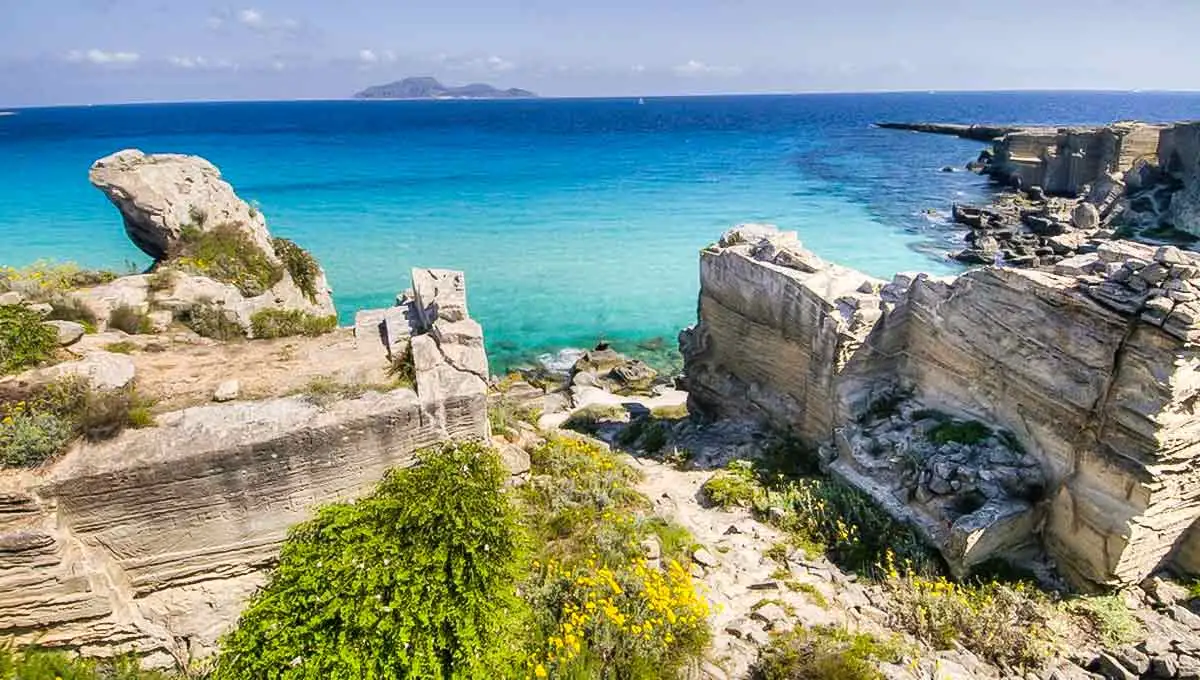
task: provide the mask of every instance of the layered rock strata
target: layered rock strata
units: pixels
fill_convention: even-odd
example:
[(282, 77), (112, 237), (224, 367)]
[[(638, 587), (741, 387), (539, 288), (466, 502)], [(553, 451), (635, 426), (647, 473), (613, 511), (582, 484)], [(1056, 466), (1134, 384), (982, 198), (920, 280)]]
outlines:
[(321, 405), (302, 396), (201, 406), (159, 416), (157, 428), (127, 431), (110, 442), (80, 445), (41, 470), (0, 472), (0, 638), (66, 647), (101, 656), (129, 650), (145, 655), (150, 665), (182, 664), (211, 652), (218, 636), (227, 630), (274, 560), (288, 528), (306, 519), (319, 504), (353, 498), (373, 486), (388, 468), (413, 464), (416, 450), (450, 439), (487, 437), (486, 385), (487, 365), (481, 329), (467, 314), (463, 273), (438, 270), (414, 270), (414, 293), (400, 309), (375, 311), (376, 324), (364, 319), (360, 342), (378, 348), (384, 317), (411, 320), (391, 344), (393, 354), (401, 357), (397, 372), (410, 372), (416, 386)]
[[(826, 447), (832, 470), (873, 495), (892, 512), (919, 525), (958, 569), (1036, 541), (1045, 547), (1066, 575), (1080, 585), (1136, 583), (1174, 556), (1193, 554), (1188, 532), (1200, 516), (1200, 417), (1200, 316), (1195, 315), (1192, 283), (1200, 258), (1184, 252), (1117, 242), (1082, 260), (1064, 262), (1058, 273), (988, 266), (951, 279), (900, 274), (889, 284), (823, 261), (803, 249), (793, 235), (758, 226), (742, 226), (702, 252), (699, 324), (680, 335), (692, 408), (720, 415), (754, 416)], [(985, 493), (984, 508), (949, 507), (919, 493), (913, 477), (895, 474), (894, 466), (864, 464), (903, 453), (898, 437), (862, 436), (882, 433), (869, 420), (887, 400), (909, 404), (895, 418), (919, 409), (984, 423), (1001, 437), (1023, 470), (1027, 455), (1037, 462), (1039, 479), (1006, 495)], [(977, 453), (957, 452), (967, 461), (979, 469)]]

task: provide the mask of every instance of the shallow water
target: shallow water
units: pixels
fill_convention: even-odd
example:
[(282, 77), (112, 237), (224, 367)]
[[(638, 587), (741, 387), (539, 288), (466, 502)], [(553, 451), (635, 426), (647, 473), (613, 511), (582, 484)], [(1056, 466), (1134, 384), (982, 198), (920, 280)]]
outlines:
[(869, 123), (882, 120), (1090, 123), (1129, 118), (1160, 120), (1200, 117), (1200, 94), (977, 93), (831, 95), (646, 99), (493, 101), (230, 103), (24, 109), (0, 121), (0, 264), (21, 265), (39, 259), (67, 259), (102, 267), (145, 266), (147, 260), (125, 238), (118, 213), (86, 180), (91, 161), (122, 148), (201, 154), (216, 163), (244, 198), (259, 203), (273, 232), (309, 247), (327, 269), (344, 323), (360, 308), (386, 305), (407, 283), (411, 266), (445, 267), (466, 270), (472, 314), (484, 325), (495, 372), (543, 353), (609, 339), (664, 363), (672, 360), (677, 330), (695, 321), (698, 251), (732, 224), (757, 220), (793, 230), (819, 255), (882, 277), (901, 270), (955, 271), (943, 255), (959, 235), (922, 212), (929, 207), (946, 214), (953, 200), (980, 200), (987, 185), (966, 172), (942, 173), (942, 166), (962, 167), (983, 145), (957, 139), (875, 129)]

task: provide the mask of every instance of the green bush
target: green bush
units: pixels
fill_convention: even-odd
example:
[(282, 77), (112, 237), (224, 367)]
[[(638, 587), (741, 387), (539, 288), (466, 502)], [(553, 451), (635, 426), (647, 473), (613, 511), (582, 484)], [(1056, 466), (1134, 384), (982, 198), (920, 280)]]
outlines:
[(133, 306), (122, 304), (112, 309), (108, 322), (108, 327), (117, 329), (131, 335), (142, 334), (150, 334), (154, 332), (153, 324), (147, 313)]
[(233, 631), (223, 640), (214, 680), (329, 678), (487, 679), (505, 676), (515, 662), (511, 650), (521, 607), (514, 594), (519, 575), (521, 533), (515, 512), (502, 488), (507, 478), (495, 454), (476, 442), (423, 451), (419, 466), (390, 472), (372, 494), (352, 504), (329, 505), (314, 518), (291, 531), (268, 583), (252, 600)]
[(764, 492), (755, 475), (753, 464), (743, 460), (735, 460), (729, 464), (725, 470), (718, 471), (702, 485), (701, 490), (708, 501), (713, 505), (727, 509), (734, 507), (751, 508)]
[[(613, 680), (655, 680), (680, 677), (681, 670), (701, 658), (709, 642), (708, 604), (681, 563), (696, 545), (687, 529), (649, 514), (650, 502), (634, 488), (639, 474), (605, 447), (586, 439), (555, 435), (531, 453), (531, 477), (518, 491), (537, 550), (533, 575), (520, 587), (532, 609), (532, 645), (525, 664), (526, 675), (536, 678), (567, 678)], [(661, 546), (662, 568), (642, 558), (642, 542), (653, 536)]]
[(174, 289), (177, 272), (168, 267), (160, 266), (147, 276), (148, 291), (152, 294), (163, 292)]
[(58, 296), (50, 299), (51, 310), (46, 319), (75, 322), (83, 325), (86, 331), (90, 333), (96, 332), (97, 326), (97, 317), (90, 307), (77, 298), (69, 296)]
[(274, 238), (272, 242), (277, 257), (283, 262), (284, 266), (297, 286), (310, 302), (315, 303), (318, 291), (316, 286), (320, 273), (319, 265), (309, 252), (290, 240), (282, 238)]
[(541, 409), (528, 405), (517, 405), (503, 395), (494, 396), (489, 399), (488, 410), (489, 424), (493, 434), (503, 436), (516, 432), (519, 423), (526, 423), (536, 427), (542, 414)]
[(254, 337), (260, 339), (269, 339), (298, 336), (316, 337), (333, 331), (337, 326), (337, 316), (320, 316), (299, 310), (265, 309), (251, 315), (251, 324)]
[(240, 225), (235, 223), (223, 223), (206, 232), (194, 225), (183, 229), (174, 265), (184, 270), (236, 286), (247, 298), (261, 295), (280, 281), (283, 275), (283, 268), (275, 263), (253, 241)]
[(885, 676), (878, 668), (879, 663), (899, 663), (902, 659), (902, 651), (899, 645), (888, 641), (882, 641), (870, 634), (852, 632), (843, 628), (823, 627), (801, 628), (773, 637), (768, 645), (760, 650), (760, 656), (752, 668), (751, 677), (755, 680), (884, 680)]
[(957, 584), (944, 578), (924, 578), (911, 573), (891, 577), (886, 584), (890, 592), (889, 609), (891, 624), (940, 649), (952, 649), (957, 643), (995, 664), (1030, 669), (1040, 667), (1052, 652), (1050, 622), (1053, 612), (1049, 598), (1035, 587), (1024, 583), (1007, 584), (994, 582)]
[(41, 261), (20, 269), (11, 267), (0, 267), (0, 292), (9, 291), (18, 291), (33, 300), (42, 301), (58, 297), (64, 293), (78, 288), (99, 285), (116, 279), (118, 275), (112, 271), (87, 270), (74, 263), (61, 263)]
[(412, 388), (416, 386), (416, 371), (413, 357), (411, 341), (409, 341), (400, 352), (394, 354), (391, 358), (388, 369), (388, 375), (397, 387), (405, 387)]
[(0, 467), (34, 467), (65, 450), (76, 435), (71, 422), (52, 413), (18, 410), (8, 413), (0, 406)]
[(651, 411), (651, 418), (658, 420), (681, 420), (686, 418), (690, 415), (686, 404), (678, 404), (680, 405), (654, 407)]
[(1142, 625), (1119, 597), (1114, 595), (1101, 595), (1079, 597), (1066, 603), (1065, 607), (1068, 612), (1084, 619), (1082, 628), (1090, 629), (1094, 636), (1107, 646), (1114, 647), (1135, 642), (1142, 636)]
[(955, 443), (970, 445), (981, 443), (992, 435), (991, 429), (977, 421), (948, 421), (939, 424), (928, 433), (928, 438), (933, 442), (938, 444)]
[(21, 305), (0, 306), (0, 375), (18, 372), (45, 362), (51, 359), (58, 347), (57, 332), (51, 327), (44, 325), (41, 315)]
[(245, 338), (244, 330), (232, 313), (227, 311), (220, 305), (209, 303), (201, 303), (188, 310), (184, 315), (182, 320), (184, 324), (200, 336), (221, 341), (231, 341)]
[(137, 660), (133, 658), (104, 661), (83, 659), (58, 651), (29, 648), (18, 651), (8, 644), (0, 643), (0, 680), (170, 680), (180, 676), (152, 671), (140, 670)]
[(127, 341), (117, 341), (119, 342), (108, 343), (103, 346), (103, 349), (108, 352), (123, 354), (131, 354), (138, 348), (134, 343)]

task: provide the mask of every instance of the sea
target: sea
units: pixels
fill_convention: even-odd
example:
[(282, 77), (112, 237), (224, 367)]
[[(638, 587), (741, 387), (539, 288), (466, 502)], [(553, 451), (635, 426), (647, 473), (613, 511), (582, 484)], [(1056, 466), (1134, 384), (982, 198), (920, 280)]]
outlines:
[(604, 341), (667, 369), (678, 366), (676, 335), (696, 319), (699, 251), (735, 224), (760, 221), (794, 231), (817, 255), (886, 279), (899, 271), (956, 272), (959, 268), (946, 257), (963, 236), (947, 220), (952, 203), (986, 200), (988, 182), (962, 169), (985, 145), (960, 139), (874, 128), (875, 121), (1083, 124), (1128, 119), (1159, 121), (1200, 118), (1200, 93), (1033, 92), (905, 93), (471, 101), (318, 101), (161, 104), (14, 109), (0, 116), (0, 265), (22, 266), (41, 260), (66, 260), (116, 270), (140, 270), (150, 263), (125, 237), (119, 213), (86, 179), (95, 159), (125, 148), (202, 155), (217, 165), (243, 198), (259, 206), (274, 234), (293, 239), (312, 251), (327, 270), (342, 323), (352, 323), (356, 310), (389, 305), (407, 285), (413, 266), (465, 270), (471, 315), (483, 325), (494, 373), (536, 364), (562, 365), (578, 350)]

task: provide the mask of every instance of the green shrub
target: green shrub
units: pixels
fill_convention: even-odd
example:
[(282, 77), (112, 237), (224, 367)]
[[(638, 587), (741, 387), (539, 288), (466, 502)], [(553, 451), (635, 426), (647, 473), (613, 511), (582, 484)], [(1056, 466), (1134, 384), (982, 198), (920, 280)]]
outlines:
[(0, 642), (0, 680), (170, 680), (181, 676), (141, 670), (136, 659), (131, 657), (104, 661), (83, 659), (58, 651), (29, 648), (18, 651), (8, 644)]
[(42, 317), (38, 313), (20, 305), (0, 306), (0, 375), (18, 372), (48, 361), (52, 358), (58, 347), (57, 333), (52, 327), (44, 325)]
[(174, 265), (184, 270), (236, 286), (247, 298), (260, 295), (270, 289), (282, 279), (284, 269), (272, 261), (237, 223), (225, 223), (205, 232), (195, 225), (184, 228)]
[(422, 451), (419, 466), (390, 472), (371, 495), (356, 502), (325, 507), (312, 520), (292, 529), (267, 586), (255, 595), (233, 631), (223, 640), (214, 680), (302, 678), (374, 678), (485, 679), (505, 676), (515, 662), (510, 653), (520, 606), (515, 596), (521, 536), (517, 516), (502, 487), (507, 478), (494, 453), (475, 442)]
[(304, 388), (299, 392), (315, 405), (323, 407), (340, 400), (357, 398), (366, 393), (367, 387), (361, 384), (343, 382), (328, 376), (319, 376), (311, 379)]
[(184, 324), (200, 336), (221, 341), (231, 341), (245, 338), (244, 330), (232, 313), (226, 310), (220, 305), (209, 303), (202, 303), (193, 307), (185, 313), (182, 320)]
[(689, 417), (689, 412), (686, 404), (678, 404), (680, 405), (654, 407), (651, 411), (651, 418), (658, 420), (681, 420)]
[(666, 446), (668, 439), (668, 433), (666, 427), (658, 422), (653, 422), (647, 428), (642, 440), (642, 447), (647, 453), (652, 455), (657, 454)]
[(635, 512), (650, 507), (649, 500), (634, 487), (640, 475), (635, 470), (622, 462), (615, 454), (592, 442), (566, 436), (553, 436), (531, 452), (532, 473), (528, 482), (520, 487), (520, 495), (528, 511), (530, 527), (544, 548), (542, 557), (566, 560), (597, 554), (604, 560), (619, 561), (631, 559), (639, 554), (639, 535), (633, 519)]
[(51, 413), (16, 410), (6, 413), (5, 409), (0, 408), (0, 467), (34, 467), (65, 450), (74, 438), (75, 431), (70, 421)]
[(536, 426), (542, 414), (541, 409), (527, 405), (518, 405), (502, 395), (489, 398), (488, 411), (489, 423), (492, 433), (496, 435), (505, 436), (516, 432), (519, 423), (526, 423)]
[(1090, 629), (1093, 634), (1108, 647), (1114, 647), (1135, 642), (1142, 636), (1142, 625), (1119, 597), (1114, 595), (1080, 597), (1066, 602), (1065, 607), (1068, 612), (1084, 619), (1084, 628)]
[(276, 256), (283, 262), (284, 266), (297, 286), (310, 302), (315, 303), (317, 298), (318, 291), (316, 287), (320, 272), (320, 268), (317, 262), (310, 253), (292, 241), (282, 238), (273, 238), (272, 242)]
[[(688, 556), (696, 544), (685, 528), (649, 514), (650, 502), (634, 488), (639, 474), (615, 454), (595, 442), (570, 436), (554, 436), (531, 453), (531, 478), (518, 491), (538, 551), (532, 576), (521, 588), (532, 609), (533, 638), (524, 669), (527, 677), (620, 680), (647, 680), (677, 677), (679, 670), (701, 658), (709, 640), (708, 605), (679, 561)], [(661, 547), (663, 569), (647, 563), (642, 556), (642, 542), (653, 535)]]
[(163, 292), (174, 289), (177, 272), (169, 267), (160, 266), (147, 276), (147, 286), (151, 294)]
[(615, 405), (589, 405), (572, 412), (563, 425), (564, 428), (587, 434), (596, 434), (603, 423), (622, 423), (628, 421), (628, 413), (624, 407)]
[(298, 310), (264, 309), (252, 315), (251, 322), (254, 337), (260, 339), (269, 339), (285, 337), (302, 336), (316, 337), (333, 331), (337, 326), (337, 317), (333, 315), (321, 316)]
[(108, 322), (108, 327), (117, 329), (131, 335), (142, 334), (150, 334), (154, 332), (153, 324), (147, 313), (138, 308), (129, 305), (121, 304), (112, 309)]
[(878, 668), (879, 663), (900, 663), (902, 656), (901, 647), (893, 642), (882, 641), (870, 634), (852, 632), (843, 628), (822, 626), (810, 628), (797, 628), (787, 633), (773, 637), (768, 645), (761, 649), (759, 657), (752, 669), (751, 676), (754, 680), (882, 680), (886, 677)]
[(929, 440), (937, 444), (954, 443), (969, 445), (981, 443), (992, 435), (991, 429), (977, 421), (947, 421), (939, 424), (928, 433)]
[(103, 346), (103, 349), (108, 352), (123, 354), (131, 354), (138, 348), (135, 344), (129, 341), (117, 341), (119, 342), (108, 343)]
[(57, 320), (74, 322), (82, 324), (88, 333), (95, 333), (97, 326), (97, 316), (87, 305), (77, 298), (69, 296), (59, 296), (50, 299), (51, 311), (47, 316), (47, 320)]
[(392, 356), (388, 369), (388, 375), (396, 386), (412, 388), (416, 386), (416, 371), (413, 357), (411, 341), (406, 343), (403, 349)]
[(54, 298), (74, 289), (107, 283), (117, 278), (117, 274), (111, 271), (87, 270), (74, 263), (60, 263), (41, 261), (23, 268), (0, 267), (0, 291), (18, 291), (33, 300), (43, 301)]
[(725, 470), (719, 471), (711, 477), (702, 485), (701, 490), (706, 498), (711, 504), (726, 509), (734, 507), (751, 508), (763, 493), (763, 489), (756, 479), (753, 464), (743, 460), (735, 460), (729, 464)]
[(1035, 587), (1024, 583), (1008, 584), (992, 582), (962, 584), (939, 578), (927, 579), (910, 573), (889, 578), (889, 613), (892, 624), (939, 649), (952, 649), (956, 642), (994, 664), (1023, 668), (1039, 668), (1052, 652), (1050, 622), (1053, 611), (1048, 597)]

